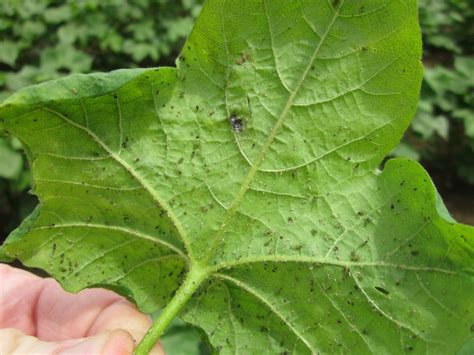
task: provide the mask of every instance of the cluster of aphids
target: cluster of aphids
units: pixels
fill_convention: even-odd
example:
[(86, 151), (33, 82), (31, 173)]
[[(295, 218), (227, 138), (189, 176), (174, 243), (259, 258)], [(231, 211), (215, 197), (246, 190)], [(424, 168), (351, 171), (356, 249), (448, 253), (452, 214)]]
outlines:
[(238, 133), (242, 132), (244, 127), (243, 123), (243, 119), (242, 119), (236, 116), (238, 115), (232, 114), (231, 115), (229, 118), (229, 121), (233, 131), (237, 133)]

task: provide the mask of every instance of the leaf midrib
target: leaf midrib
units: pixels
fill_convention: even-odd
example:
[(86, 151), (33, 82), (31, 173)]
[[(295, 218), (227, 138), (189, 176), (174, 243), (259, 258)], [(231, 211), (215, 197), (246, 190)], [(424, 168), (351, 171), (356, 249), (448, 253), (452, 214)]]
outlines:
[[(237, 194), (229, 207), (223, 222), (221, 226), (216, 233), (208, 249), (204, 254), (203, 263), (207, 263), (221, 242), (224, 235), (225, 230), (232, 220), (243, 198), (266, 156), (267, 152), (271, 145), (289, 111), (292, 107), (295, 99), (313, 65), (320, 50), (339, 15), (340, 10), (344, 4), (344, 0), (342, 0), (338, 8), (334, 10), (334, 15), (329, 24), (325, 32), (321, 38), (311, 57), (309, 62), (297, 84), (293, 92), (290, 93), (286, 104), (271, 131), (268, 137), (257, 156), (242, 184)], [(268, 16), (267, 5), (267, 1), (264, 0), (264, 6), (266, 15)], [(225, 32), (223, 34), (225, 38)]]

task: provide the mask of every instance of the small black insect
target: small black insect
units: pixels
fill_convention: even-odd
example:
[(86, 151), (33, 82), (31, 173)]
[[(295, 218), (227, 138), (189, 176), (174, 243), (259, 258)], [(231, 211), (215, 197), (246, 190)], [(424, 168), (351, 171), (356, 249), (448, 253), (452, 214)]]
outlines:
[(232, 114), (229, 119), (229, 121), (231, 125), (233, 131), (239, 133), (243, 131), (243, 120), (239, 118), (234, 114)]
[(375, 286), (375, 289), (381, 293), (385, 295), (389, 295), (389, 291), (388, 291), (385, 289), (381, 287), (377, 286)]

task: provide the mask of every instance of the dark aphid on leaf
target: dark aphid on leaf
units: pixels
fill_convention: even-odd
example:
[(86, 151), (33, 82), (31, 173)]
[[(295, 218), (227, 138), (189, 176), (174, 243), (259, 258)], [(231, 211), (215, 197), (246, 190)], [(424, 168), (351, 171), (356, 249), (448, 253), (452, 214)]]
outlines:
[(388, 291), (382, 287), (376, 286), (375, 285), (375, 289), (381, 293), (385, 295), (389, 295), (389, 291)]
[(234, 114), (232, 114), (229, 119), (229, 121), (231, 125), (233, 131), (239, 133), (243, 131), (243, 120), (239, 118)]

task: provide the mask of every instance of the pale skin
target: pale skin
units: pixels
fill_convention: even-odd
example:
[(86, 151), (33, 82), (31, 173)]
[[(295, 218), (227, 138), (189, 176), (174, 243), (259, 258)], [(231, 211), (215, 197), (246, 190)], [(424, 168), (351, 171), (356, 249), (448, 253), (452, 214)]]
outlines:
[[(135, 345), (143, 336), (151, 324), (150, 317), (139, 312), (134, 305), (115, 293), (102, 289), (87, 289), (75, 294), (65, 292), (56, 281), (50, 278), (43, 279), (30, 273), (4, 264), (0, 264), (0, 355), (33, 354), (53, 354), (57, 355), (76, 354), (125, 355), (132, 354)], [(156, 345), (150, 354), (156, 355), (164, 353), (160, 345)]]

